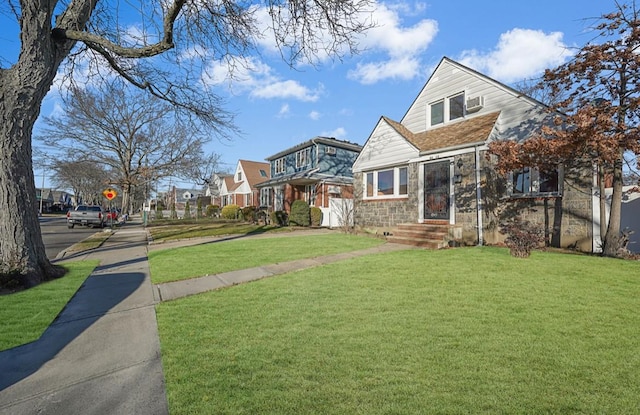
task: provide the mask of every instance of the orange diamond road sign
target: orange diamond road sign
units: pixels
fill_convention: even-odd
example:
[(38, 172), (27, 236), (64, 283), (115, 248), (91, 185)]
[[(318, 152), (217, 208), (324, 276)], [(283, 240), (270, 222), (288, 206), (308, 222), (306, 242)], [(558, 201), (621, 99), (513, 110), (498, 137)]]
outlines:
[(110, 200), (114, 199), (117, 195), (117, 193), (114, 189), (110, 188), (106, 188), (102, 193), (106, 199)]

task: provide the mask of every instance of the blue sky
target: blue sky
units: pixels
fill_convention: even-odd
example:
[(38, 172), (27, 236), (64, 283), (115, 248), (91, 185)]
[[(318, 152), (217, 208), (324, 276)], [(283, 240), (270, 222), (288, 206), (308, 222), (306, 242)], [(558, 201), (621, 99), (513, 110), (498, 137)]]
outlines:
[[(267, 40), (263, 43), (261, 56), (251, 59), (254, 71), (236, 74), (240, 78), (231, 83), (225, 78), (226, 68), (218, 62), (210, 62), (210, 77), (205, 79), (210, 90), (226, 98), (228, 110), (237, 114), (236, 123), (243, 135), (224, 142), (214, 138), (205, 150), (220, 154), (223, 169), (233, 170), (239, 158), (263, 162), (266, 157), (319, 135), (333, 137), (363, 145), (382, 114), (398, 121), (402, 117), (442, 57), (447, 56), (507, 84), (540, 75), (545, 68), (557, 66), (567, 60), (576, 48), (593, 39), (595, 33), (588, 30), (593, 18), (615, 10), (614, 0), (541, 0), (534, 2), (495, 0), (482, 2), (441, 0), (419, 1), (377, 1), (373, 18), (380, 25), (358, 41), (365, 50), (361, 54), (338, 61), (324, 60), (317, 67), (301, 66), (293, 70), (282, 62)], [(42, 107), (42, 115), (49, 115), (57, 108), (54, 91)], [(0, 31), (0, 49), (17, 44), (17, 40)]]
[(582, 46), (595, 36), (588, 26), (594, 22), (584, 20), (613, 10), (613, 1), (547, 0), (532, 2), (496, 0), (482, 2), (468, 1), (432, 0), (428, 2), (379, 2), (375, 18), (380, 26), (361, 41), (367, 51), (338, 63), (327, 62), (318, 69), (308, 67), (295, 72), (276, 59), (260, 62), (269, 68), (265, 75), (253, 73), (246, 84), (237, 83), (229, 97), (229, 108), (238, 113), (237, 124), (246, 133), (229, 144), (214, 142), (212, 148), (221, 155), (224, 162), (232, 166), (241, 158), (259, 161), (282, 150), (318, 135), (330, 136), (363, 145), (382, 114), (398, 121), (402, 117), (442, 57), (447, 56), (507, 84), (540, 75), (544, 69), (565, 62), (572, 52), (571, 48)]

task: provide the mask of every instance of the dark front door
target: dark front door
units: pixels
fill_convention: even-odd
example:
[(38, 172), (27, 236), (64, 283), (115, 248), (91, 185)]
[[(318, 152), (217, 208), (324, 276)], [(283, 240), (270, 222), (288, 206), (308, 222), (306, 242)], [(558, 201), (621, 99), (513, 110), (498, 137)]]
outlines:
[(437, 220), (449, 220), (450, 190), (450, 165), (449, 161), (441, 161), (443, 162), (430, 163), (424, 165), (424, 219), (428, 220), (432, 219)]

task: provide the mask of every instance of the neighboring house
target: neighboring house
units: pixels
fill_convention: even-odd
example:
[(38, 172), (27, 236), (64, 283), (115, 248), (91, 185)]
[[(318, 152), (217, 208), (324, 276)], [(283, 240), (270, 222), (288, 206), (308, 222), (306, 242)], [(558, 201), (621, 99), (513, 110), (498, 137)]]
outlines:
[(222, 195), (221, 197), (223, 186), (225, 186), (224, 182), (226, 177), (230, 177), (233, 175), (221, 173), (214, 173), (211, 180), (208, 184), (205, 195), (211, 198), (210, 205), (221, 206), (223, 205)]
[(171, 209), (171, 205), (174, 204), (176, 211), (184, 211), (187, 202), (189, 202), (191, 209), (196, 208), (197, 198), (203, 196), (203, 192), (198, 190), (192, 189), (188, 189), (178, 188), (173, 186), (170, 191), (167, 195), (169, 199), (166, 209)]
[(54, 197), (52, 189), (48, 189), (36, 188), (36, 200), (37, 204), (36, 208), (38, 212), (43, 213), (51, 211), (51, 209), (54, 203)]
[(439, 225), (441, 246), (452, 243), (469, 244), (500, 243), (505, 237), (499, 233), (499, 222), (508, 217), (519, 216), (544, 227), (549, 243), (556, 246), (572, 246), (588, 252), (594, 249), (593, 173), (591, 166), (566, 172), (559, 166), (556, 171), (546, 173), (527, 168), (510, 174), (508, 178), (499, 177), (494, 168), (495, 157), (487, 155), (488, 145), (493, 140), (514, 140), (519, 142), (532, 136), (544, 123), (550, 123), (552, 116), (545, 105), (501, 83), (445, 57), (440, 62), (417, 97), (399, 122), (381, 116), (353, 166), (355, 182), (355, 226), (402, 234), (405, 223)]
[(75, 200), (74, 196), (64, 191), (56, 191), (58, 190), (52, 192), (54, 202), (53, 203), (52, 210), (57, 211), (63, 212), (67, 210), (73, 206)]
[(291, 204), (296, 200), (303, 200), (311, 206), (320, 207), (323, 212), (323, 226), (338, 226), (339, 219), (346, 219), (345, 204), (351, 205), (353, 190), (353, 176), (351, 168), (363, 146), (346, 141), (325, 137), (316, 137), (266, 158), (270, 164), (271, 179), (258, 185), (261, 199), (260, 206), (266, 207), (270, 211), (283, 211), (290, 212)]
[(268, 180), (270, 177), (269, 163), (244, 160), (239, 160), (236, 167), (235, 172), (231, 175), (218, 176), (220, 183), (220, 187), (219, 198), (220, 202), (219, 206), (224, 206), (234, 204), (240, 207), (245, 207), (252, 206), (256, 207), (260, 205), (260, 191), (256, 186)]

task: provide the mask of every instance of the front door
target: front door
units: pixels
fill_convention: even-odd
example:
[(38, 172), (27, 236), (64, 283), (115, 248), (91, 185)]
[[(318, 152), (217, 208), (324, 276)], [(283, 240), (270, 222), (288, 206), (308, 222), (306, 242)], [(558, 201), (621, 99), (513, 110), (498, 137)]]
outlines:
[(440, 161), (442, 162), (429, 163), (424, 165), (424, 220), (449, 220), (450, 192), (450, 161)]

